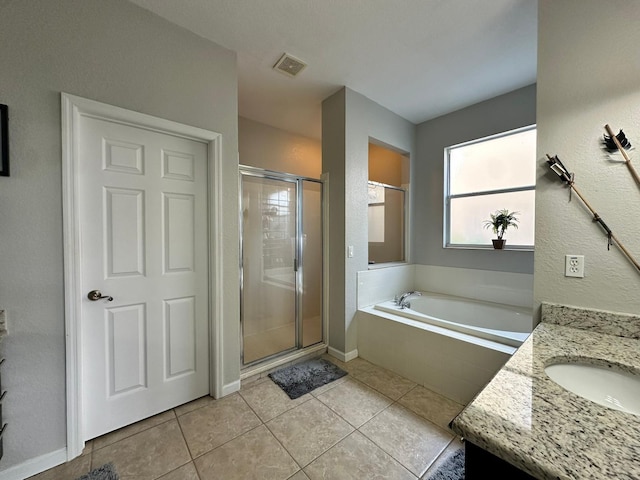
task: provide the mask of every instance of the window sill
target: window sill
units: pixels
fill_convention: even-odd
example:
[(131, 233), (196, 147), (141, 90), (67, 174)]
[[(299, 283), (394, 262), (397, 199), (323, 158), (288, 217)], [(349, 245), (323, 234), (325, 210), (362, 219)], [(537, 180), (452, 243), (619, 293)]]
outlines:
[[(443, 248), (445, 249), (460, 250), (484, 250), (488, 251), (499, 250), (495, 249), (490, 245), (444, 245)], [(520, 252), (534, 252), (536, 247), (514, 246), (507, 246), (501, 250)]]
[(409, 263), (405, 261), (401, 261), (397, 262), (390, 262), (374, 264), (369, 264), (368, 266), (368, 270), (373, 270), (385, 268), (405, 265), (409, 265)]

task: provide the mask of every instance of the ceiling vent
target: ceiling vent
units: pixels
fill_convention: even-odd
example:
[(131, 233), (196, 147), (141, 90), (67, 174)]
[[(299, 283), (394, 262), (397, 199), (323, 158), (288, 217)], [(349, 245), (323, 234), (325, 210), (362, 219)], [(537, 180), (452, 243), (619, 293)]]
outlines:
[(304, 62), (289, 54), (284, 53), (280, 59), (276, 63), (273, 67), (274, 69), (291, 77), (295, 77), (307, 66)]

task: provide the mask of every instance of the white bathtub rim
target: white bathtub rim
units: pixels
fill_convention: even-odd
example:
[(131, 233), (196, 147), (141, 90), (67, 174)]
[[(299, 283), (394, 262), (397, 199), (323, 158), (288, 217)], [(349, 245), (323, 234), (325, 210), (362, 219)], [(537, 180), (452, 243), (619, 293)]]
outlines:
[[(516, 332), (479, 327), (462, 324), (424, 314), (420, 312), (409, 309), (401, 309), (395, 305), (393, 301), (388, 301), (373, 306), (373, 309), (401, 317), (406, 317), (419, 322), (434, 325), (444, 324), (443, 328), (473, 336), (477, 335), (481, 338), (499, 343), (503, 343), (515, 347), (519, 347), (526, 339), (530, 334), (530, 332)], [(424, 320), (428, 320), (434, 323), (428, 323)]]
[[(446, 295), (435, 295), (427, 291), (421, 295), (411, 298), (411, 310), (429, 317), (440, 318), (456, 323), (464, 324), (472, 327), (485, 328), (504, 331), (510, 331), (524, 333), (531, 333), (533, 318), (533, 311), (502, 304), (486, 302)], [(480, 322), (476, 317), (483, 318)]]
[[(450, 301), (468, 306), (488, 307), (502, 311), (514, 313), (519, 319), (520, 325), (514, 330), (507, 328), (489, 328), (492, 326), (479, 326), (466, 324), (462, 321), (458, 322), (454, 320), (432, 315), (416, 310), (400, 310), (391, 299), (376, 303), (373, 307), (381, 306), (381, 309), (393, 314), (412, 317), (417, 320), (434, 321), (436, 325), (441, 324), (463, 333), (477, 334), (490, 340), (503, 341), (513, 346), (518, 346), (523, 343), (530, 334), (533, 328), (533, 307), (529, 308), (459, 296), (422, 290), (421, 297), (415, 298), (416, 302), (423, 298), (432, 298)], [(525, 324), (521, 324), (524, 319)]]
[[(483, 304), (489, 306), (496, 307), (526, 315), (533, 315), (533, 306), (529, 307), (525, 307), (497, 302), (461, 296), (445, 293), (434, 292), (426, 290), (420, 290), (419, 292), (424, 296), (430, 296), (464, 302), (465, 303), (472, 303)], [(390, 297), (387, 301), (394, 301)], [(377, 302), (381, 304), (385, 302)]]
[(423, 322), (378, 309), (373, 306), (362, 307), (359, 311), (366, 313), (414, 328), (433, 333), (446, 336), (457, 340), (511, 355), (517, 350), (517, 347), (512, 346), (487, 339), (479, 337)]

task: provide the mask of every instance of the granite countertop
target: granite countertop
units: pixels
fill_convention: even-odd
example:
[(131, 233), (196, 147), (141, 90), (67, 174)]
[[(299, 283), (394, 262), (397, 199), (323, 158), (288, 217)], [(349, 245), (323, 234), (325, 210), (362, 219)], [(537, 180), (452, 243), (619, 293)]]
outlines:
[(579, 314), (569, 307), (545, 304), (543, 308), (543, 321), (486, 387), (453, 422), (452, 429), (467, 440), (539, 479), (640, 479), (640, 417), (604, 407), (565, 390), (550, 379), (544, 371), (544, 367), (561, 359), (576, 362), (586, 358), (594, 359), (603, 364), (616, 364), (626, 370), (640, 372), (640, 331), (634, 328), (640, 318), (624, 314), (607, 316), (606, 312), (594, 311)]

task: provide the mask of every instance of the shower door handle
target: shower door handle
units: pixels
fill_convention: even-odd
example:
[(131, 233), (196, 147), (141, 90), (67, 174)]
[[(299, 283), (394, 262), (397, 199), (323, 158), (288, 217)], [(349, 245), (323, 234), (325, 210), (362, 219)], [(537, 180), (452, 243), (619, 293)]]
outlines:
[(298, 270), (298, 259), (296, 258), (294, 258), (294, 272), (297, 272)]

